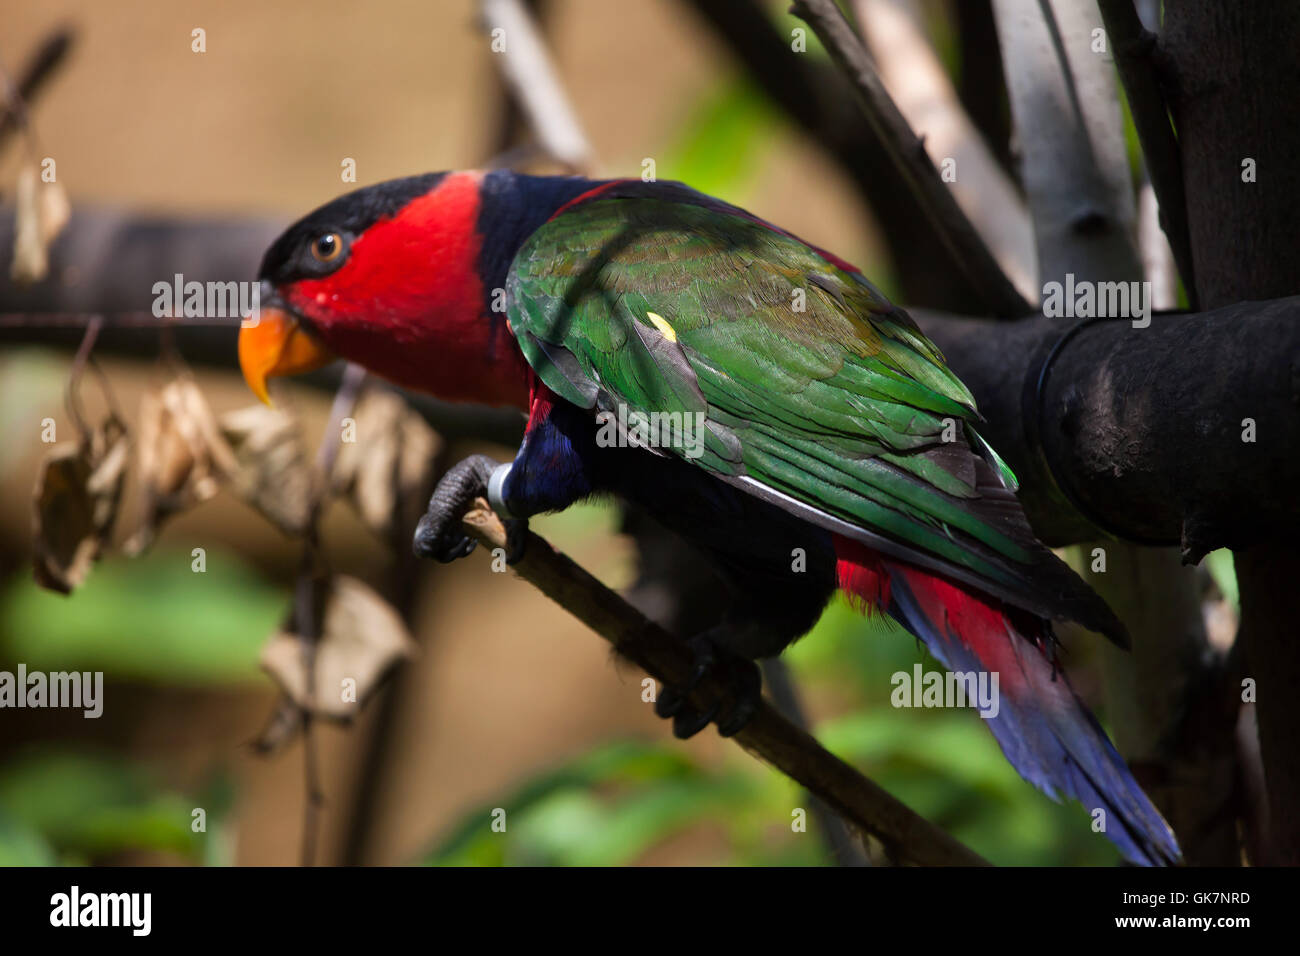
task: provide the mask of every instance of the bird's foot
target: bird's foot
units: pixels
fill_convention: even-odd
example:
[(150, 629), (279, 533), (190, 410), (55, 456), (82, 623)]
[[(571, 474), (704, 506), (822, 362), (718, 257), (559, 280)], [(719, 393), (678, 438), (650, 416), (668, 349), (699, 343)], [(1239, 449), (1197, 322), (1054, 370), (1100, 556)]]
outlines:
[[(414, 536), (413, 549), (416, 556), (448, 563), (471, 553), (478, 542), (461, 529), (460, 521), (476, 499), (487, 496), (489, 479), (500, 464), (486, 455), (474, 455), (458, 463), (446, 472), (432, 495), (426, 514), (418, 523)], [(506, 562), (513, 565), (522, 557), (527, 529), (527, 519), (503, 518), (507, 533)]]
[(507, 565), (513, 565), (523, 558), (529, 525), (527, 519), (501, 518), (506, 531), (506, 553), (505, 558)]
[[(658, 716), (672, 719), (674, 736), (683, 739), (691, 737), (716, 720), (720, 736), (729, 737), (740, 731), (754, 716), (761, 701), (762, 685), (761, 674), (756, 664), (719, 645), (707, 635), (698, 635), (687, 641), (694, 659), (691, 671), (686, 682), (680, 686), (665, 684), (655, 702), (655, 711)], [(701, 709), (696, 708), (689, 697), (710, 676), (724, 687), (724, 691)]]

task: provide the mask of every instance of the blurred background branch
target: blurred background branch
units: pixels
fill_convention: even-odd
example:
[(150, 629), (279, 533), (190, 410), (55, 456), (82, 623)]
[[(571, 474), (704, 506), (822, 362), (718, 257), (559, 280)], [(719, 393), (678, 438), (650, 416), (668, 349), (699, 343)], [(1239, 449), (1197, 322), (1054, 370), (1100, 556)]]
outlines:
[(1196, 307), (1194, 270), (1187, 226), (1186, 202), (1177, 137), (1171, 123), (1154, 58), (1157, 51), (1156, 34), (1144, 27), (1133, 0), (1097, 0), (1143, 154), (1143, 158), (1159, 205), (1161, 225), (1168, 239), (1191, 306)]
[[(0, 149), (4, 148), (10, 135), (23, 127), (28, 108), (44, 90), (49, 81), (64, 62), (75, 38), (75, 31), (69, 27), (60, 27), (47, 35), (33, 52), (11, 88), (4, 89), (4, 102), (0, 107)], [(4, 83), (8, 86), (8, 79), (2, 79)]]
[(854, 5), (861, 31), (880, 72), (881, 79), (912, 129), (925, 131), (921, 141), (933, 165), (950, 162), (951, 179), (946, 181), (960, 207), (964, 210), (1023, 299), (1030, 304), (1038, 302), (1032, 225), (1018, 186), (975, 127), (920, 22), (920, 13), (914, 0), (858, 0)]
[(862, 42), (832, 0), (796, 0), (791, 10), (814, 29), (849, 80), (868, 126), (876, 136), (894, 167), (896, 177), (903, 182), (933, 226), (936, 237), (976, 291), (981, 310), (996, 316), (1015, 317), (1031, 312), (1032, 306), (1016, 289), (960, 207), (927, 155), (923, 143), (919, 140), (881, 82)]

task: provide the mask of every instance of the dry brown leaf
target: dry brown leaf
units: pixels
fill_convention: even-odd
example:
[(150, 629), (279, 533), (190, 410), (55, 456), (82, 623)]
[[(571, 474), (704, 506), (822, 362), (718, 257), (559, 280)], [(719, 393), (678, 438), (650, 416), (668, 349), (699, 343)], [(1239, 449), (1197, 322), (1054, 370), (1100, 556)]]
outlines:
[(70, 220), (71, 214), (70, 204), (62, 184), (54, 182), (40, 184), (38, 188), (40, 237), (47, 250)]
[(11, 265), (11, 279), (18, 284), (30, 284), (44, 279), (49, 271), (49, 247), (69, 220), (71, 213), (69, 202), (61, 184), (54, 182), (42, 182), (36, 164), (28, 162), (20, 168), (15, 190), (15, 218), (13, 255)]
[(374, 590), (355, 578), (337, 575), (326, 584), (321, 632), (315, 651), (315, 675), (313, 700), (309, 702), (306, 691), (308, 684), (302, 639), (293, 631), (294, 625), (273, 635), (261, 651), (261, 666), (299, 707), (337, 720), (351, 720), (395, 663), (413, 657), (417, 649), (400, 614)]
[(14, 243), (10, 274), (13, 281), (19, 284), (28, 284), (41, 280), (48, 272), (47, 246), (42, 237), (39, 190), (39, 175), (34, 164), (27, 163), (20, 169), (16, 185)]
[(142, 509), (139, 526), (124, 547), (128, 554), (138, 554), (150, 546), (160, 525), (170, 515), (210, 499), (218, 491), (220, 483), (235, 471), (237, 463), (234, 453), (221, 435), (212, 412), (196, 383), (186, 376), (168, 383), (159, 393), (146, 393), (141, 402), (138, 444), (138, 459)]
[(353, 412), (352, 441), (342, 440), (331, 478), (333, 493), (347, 496), (364, 522), (373, 532), (387, 540), (409, 535), (424, 512), (433, 489), (436, 461), (442, 450), (442, 441), (435, 431), (397, 393), (384, 389), (370, 389), (361, 396)]
[(34, 572), (38, 585), (67, 594), (81, 584), (109, 538), (118, 513), (129, 448), (125, 427), (112, 415), (77, 444), (56, 445), (42, 462), (34, 493)]
[(252, 506), (288, 534), (302, 536), (310, 519), (313, 484), (313, 471), (298, 422), (288, 413), (262, 405), (256, 405), (228, 413), (219, 421), (222, 433), (233, 449), (237, 462), (231, 486), (235, 494)]

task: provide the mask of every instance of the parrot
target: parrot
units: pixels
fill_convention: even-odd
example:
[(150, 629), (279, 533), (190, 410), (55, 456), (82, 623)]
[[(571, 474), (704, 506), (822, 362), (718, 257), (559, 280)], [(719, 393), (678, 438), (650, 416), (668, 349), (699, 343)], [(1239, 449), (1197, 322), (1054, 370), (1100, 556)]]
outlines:
[[(500, 169), (430, 173), (365, 186), (327, 203), (289, 227), (266, 251), (258, 274), (260, 309), (238, 332), (238, 356), (246, 383), (265, 402), (270, 378), (306, 372), (343, 357), (398, 386), (452, 401), (518, 409), (526, 416), (525, 434), (512, 462), (475, 454), (444, 473), (413, 536), (416, 555), (451, 562), (473, 550), (459, 520), (475, 499), (486, 498), (509, 528), (508, 561), (519, 560), (527, 519), (597, 496), (613, 496), (643, 510), (698, 551), (723, 581), (726, 611), (703, 633), (683, 637), (695, 662), (688, 681), (661, 689), (654, 710), (686, 738), (714, 722), (725, 737), (741, 730), (762, 699), (760, 660), (775, 656), (811, 629), (838, 591), (864, 613), (892, 617), (952, 673), (998, 677), (999, 707), (985, 721), (1007, 759), (1024, 779), (1052, 798), (1079, 800), (1127, 862), (1163, 866), (1181, 860), (1176, 838), (1063, 671), (1053, 621), (1072, 621), (1127, 647), (1126, 629), (1102, 599), (1035, 536), (1018, 501), (1016, 476), (983, 437), (975, 399), (912, 319), (848, 262), (738, 207), (676, 182), (531, 175)], [(726, 692), (699, 706), (704, 676), (720, 681)]]

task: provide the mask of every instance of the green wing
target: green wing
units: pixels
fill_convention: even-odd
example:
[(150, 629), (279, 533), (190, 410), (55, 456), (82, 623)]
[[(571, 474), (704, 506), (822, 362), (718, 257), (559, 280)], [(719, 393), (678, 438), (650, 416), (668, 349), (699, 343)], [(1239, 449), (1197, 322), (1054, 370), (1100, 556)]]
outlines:
[[(506, 286), (510, 325), (528, 361), (548, 388), (583, 408), (705, 415), (703, 452), (688, 459), (719, 477), (888, 553), (943, 570), (1046, 616), (1054, 615), (1031, 572), (1047, 551), (1036, 542), (1014, 497), (1014, 476), (973, 431), (978, 418), (973, 398), (908, 316), (857, 274), (838, 269), (800, 240), (730, 210), (652, 197), (588, 200), (549, 222), (530, 237), (513, 262)], [(662, 416), (664, 432), (651, 437), (669, 453), (684, 455)]]

